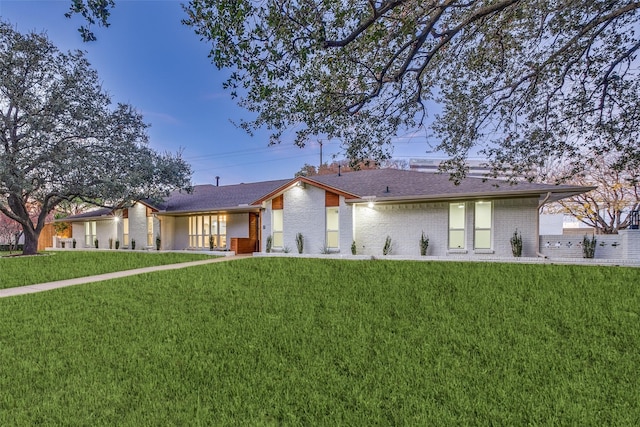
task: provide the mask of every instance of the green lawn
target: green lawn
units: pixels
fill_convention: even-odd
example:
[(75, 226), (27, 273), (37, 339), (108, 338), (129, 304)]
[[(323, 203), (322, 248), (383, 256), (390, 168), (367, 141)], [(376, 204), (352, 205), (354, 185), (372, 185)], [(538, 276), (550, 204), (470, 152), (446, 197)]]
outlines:
[(390, 425), (637, 425), (640, 418), (640, 269), (544, 265), (253, 258), (61, 289), (0, 300), (0, 425)]
[(0, 257), (0, 289), (29, 285), (53, 281), (87, 276), (137, 268), (185, 262), (211, 258), (211, 256), (203, 254), (152, 252), (81, 251), (48, 251), (36, 256)]

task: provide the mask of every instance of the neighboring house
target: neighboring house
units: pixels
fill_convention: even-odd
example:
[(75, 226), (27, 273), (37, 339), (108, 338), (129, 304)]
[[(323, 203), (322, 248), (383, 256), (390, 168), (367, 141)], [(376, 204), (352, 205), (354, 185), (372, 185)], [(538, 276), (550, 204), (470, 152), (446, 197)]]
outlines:
[(446, 256), (452, 254), (511, 256), (510, 238), (516, 230), (523, 236), (523, 256), (537, 256), (539, 236), (539, 209), (541, 205), (590, 190), (590, 187), (523, 183), (511, 185), (503, 181), (468, 178), (457, 186), (445, 175), (390, 169), (382, 169), (225, 186), (197, 185), (192, 193), (174, 192), (161, 204), (138, 202), (124, 209), (101, 209), (66, 218), (72, 224), (73, 236), (80, 247), (92, 248), (97, 238), (100, 248), (109, 248), (109, 239), (119, 239), (121, 248), (130, 248), (132, 239), (136, 240), (136, 248), (153, 248), (157, 237), (161, 238), (161, 248), (165, 250), (189, 249), (196, 250), (233, 250), (237, 252), (266, 251), (267, 237), (271, 240), (273, 251), (296, 251), (296, 234), (301, 233), (304, 238), (304, 253), (315, 254), (327, 251), (350, 255), (353, 241), (358, 254), (380, 256), (387, 237), (392, 241), (394, 255), (419, 256), (419, 241), (423, 232), (429, 239), (428, 255)]

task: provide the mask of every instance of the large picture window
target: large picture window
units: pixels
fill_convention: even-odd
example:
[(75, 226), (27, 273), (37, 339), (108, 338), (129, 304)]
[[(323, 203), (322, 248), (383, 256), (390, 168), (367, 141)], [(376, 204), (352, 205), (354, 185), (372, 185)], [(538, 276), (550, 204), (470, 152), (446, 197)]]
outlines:
[(283, 209), (276, 209), (272, 211), (272, 223), (273, 247), (277, 248), (281, 248), (284, 246), (283, 237)]
[(97, 227), (96, 221), (87, 221), (89, 222), (85, 222), (85, 246), (88, 247), (92, 247), (94, 246), (94, 242), (97, 236), (97, 235), (96, 231)]
[(218, 214), (210, 215), (189, 216), (189, 247), (197, 249), (210, 249), (210, 241), (212, 241), (214, 249), (226, 249), (226, 215)]
[(326, 208), (326, 241), (328, 249), (339, 249), (339, 209), (335, 207)]
[(492, 202), (479, 201), (475, 203), (475, 222), (474, 245), (474, 249), (491, 249), (492, 245), (491, 242), (492, 238)]
[(465, 210), (465, 203), (451, 203), (449, 206), (449, 249), (465, 249), (465, 225), (466, 219)]

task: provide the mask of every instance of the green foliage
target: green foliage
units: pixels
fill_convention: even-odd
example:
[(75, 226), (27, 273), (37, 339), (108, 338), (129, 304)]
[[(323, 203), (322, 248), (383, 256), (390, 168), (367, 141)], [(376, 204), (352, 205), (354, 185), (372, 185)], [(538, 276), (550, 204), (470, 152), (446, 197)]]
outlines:
[(297, 233), (295, 238), (296, 242), (297, 249), (299, 254), (302, 254), (304, 249), (304, 239), (302, 233)]
[(175, 188), (189, 188), (191, 170), (180, 154), (158, 153), (150, 148), (144, 118), (129, 104), (113, 104), (95, 70), (91, 68), (83, 52), (62, 53), (42, 34), (20, 34), (8, 23), (0, 22), (0, 113), (0, 134), (4, 138), (0, 148), (0, 211), (21, 224), (24, 231), (25, 253), (36, 253), (37, 241), (48, 214), (60, 204), (69, 200), (99, 203), (106, 206), (115, 206), (125, 201), (163, 197)]
[(94, 246), (97, 250), (99, 246), (99, 241), (96, 237), (96, 239), (94, 239)]
[(517, 229), (516, 229), (510, 239), (510, 242), (513, 256), (516, 257), (521, 257), (522, 253), (523, 243), (521, 234), (519, 233)]
[(136, 243), (135, 239), (131, 239), (130, 244), (132, 250), (135, 250), (136, 244)]
[(114, 240), (113, 238), (109, 238), (108, 243), (109, 241), (109, 249), (113, 249), (113, 244)]
[(356, 255), (357, 253), (357, 248), (355, 240), (353, 240), (351, 246), (351, 253), (352, 255)]
[(209, 237), (209, 250), (212, 251), (214, 250), (214, 237), (215, 236), (211, 235)]
[(390, 236), (387, 236), (385, 240), (385, 241), (382, 252), (383, 252), (383, 255), (391, 255), (393, 252), (393, 247), (392, 238), (391, 240)]
[(156, 238), (155, 242), (156, 244), (156, 250), (159, 251), (161, 247), (161, 239), (159, 235), (157, 235)]
[(272, 252), (273, 238), (271, 235), (268, 235), (266, 241), (266, 253), (270, 253)]
[(429, 238), (425, 235), (423, 230), (421, 235), (420, 242), (420, 255), (422, 256), (426, 256), (429, 244)]
[[(621, 147), (629, 161), (638, 161), (635, 142), (639, 135), (640, 114), (635, 107), (640, 100), (640, 77), (633, 61), (640, 46), (637, 30), (640, 4), (623, 2), (569, 0), (562, 3), (507, 1), (434, 4), (417, 0), (369, 2), (311, 0), (303, 2), (191, 0), (186, 7), (188, 17), (184, 22), (211, 45), (210, 55), (216, 67), (231, 69), (225, 88), (249, 111), (257, 113), (257, 119), (241, 124), (248, 132), (267, 127), (272, 131), (271, 142), (278, 142), (283, 132), (296, 129), (296, 145), (303, 146), (313, 134), (344, 142), (347, 156), (354, 162), (368, 158), (379, 160), (388, 157), (392, 138), (406, 130), (429, 126), (428, 116), (436, 119), (430, 130), (441, 143), (432, 150), (445, 152), (453, 160), (446, 166), (462, 178), (466, 154), (475, 148), (485, 149), (497, 173), (516, 178), (544, 159), (562, 154), (573, 155), (583, 147), (598, 149)], [(443, 111), (434, 116), (427, 111), (437, 102)]]
[[(283, 259), (255, 258), (150, 274), (0, 300), (1, 328), (0, 373), (0, 390), (12, 390), (1, 394), (0, 425), (9, 425), (103, 425), (417, 425), (634, 425), (639, 417), (637, 371), (640, 365), (638, 321), (640, 270), (632, 268), (505, 264)], [(165, 253), (137, 254), (151, 260)]]
[[(72, 241), (72, 247), (75, 249), (77, 245), (77, 242), (75, 238)], [(116, 250), (119, 243), (116, 239)]]
[(120, 245), (120, 243), (119, 239), (116, 239), (115, 242), (115, 248), (116, 250), (119, 249)]
[(582, 245), (583, 257), (586, 258), (594, 258), (595, 254), (597, 240), (596, 240), (595, 236), (590, 237), (586, 235), (583, 238)]

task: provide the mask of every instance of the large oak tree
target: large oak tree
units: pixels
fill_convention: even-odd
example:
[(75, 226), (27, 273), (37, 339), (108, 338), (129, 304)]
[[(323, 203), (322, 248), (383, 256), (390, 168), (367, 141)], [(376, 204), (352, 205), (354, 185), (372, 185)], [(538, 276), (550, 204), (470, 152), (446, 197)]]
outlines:
[[(81, 51), (62, 53), (41, 33), (20, 34), (10, 24), (0, 22), (0, 211), (22, 225), (24, 236), (24, 254), (31, 254), (37, 252), (37, 241), (47, 216), (63, 201), (82, 200), (105, 206), (115, 206), (128, 201), (163, 196), (173, 189), (190, 187), (191, 170), (179, 154), (157, 153), (149, 147), (145, 124), (142, 117), (132, 106), (123, 104), (112, 106), (110, 98), (102, 88), (96, 71), (92, 69)], [(32, 221), (30, 210), (35, 205), (39, 211)]]
[[(519, 177), (548, 157), (579, 158), (578, 153), (620, 151), (625, 162), (638, 162), (638, 134), (640, 127), (640, 85), (637, 56), (640, 43), (637, 32), (640, 2), (615, 0), (192, 0), (184, 7), (189, 17), (183, 21), (211, 46), (211, 59), (217, 67), (232, 70), (226, 86), (245, 108), (256, 113), (256, 119), (242, 124), (249, 131), (265, 126), (272, 131), (272, 142), (278, 142), (284, 130), (297, 129), (296, 143), (303, 146), (311, 134), (342, 140), (349, 159), (384, 159), (395, 134), (428, 125), (437, 149), (449, 154), (453, 171), (462, 172), (461, 164), (469, 153), (479, 150), (490, 159), (497, 173)], [(89, 18), (89, 23), (106, 23), (113, 0), (92, 1), (74, 0), (71, 11)]]

